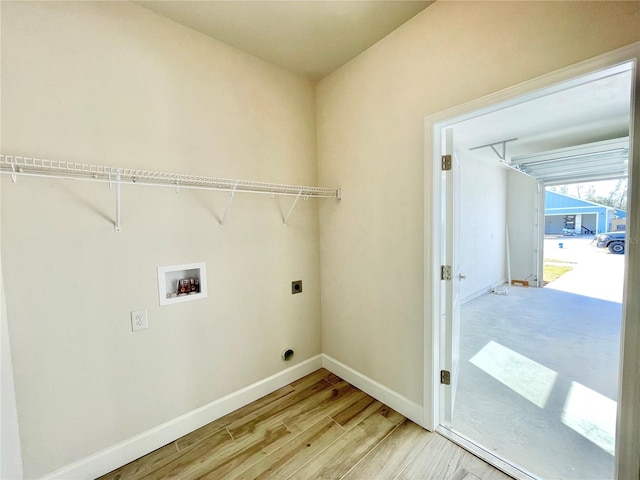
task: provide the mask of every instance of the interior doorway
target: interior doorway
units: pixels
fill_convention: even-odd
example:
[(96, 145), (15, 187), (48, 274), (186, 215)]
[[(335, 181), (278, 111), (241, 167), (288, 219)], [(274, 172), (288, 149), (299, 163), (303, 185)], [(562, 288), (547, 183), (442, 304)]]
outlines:
[[(621, 329), (622, 301), (616, 305), (600, 304), (586, 295), (555, 291), (542, 294), (544, 235), (544, 186), (550, 182), (610, 178), (621, 173), (613, 170), (610, 151), (605, 154), (534, 158), (539, 155), (629, 136), (634, 64), (630, 61), (591, 73), (482, 112), (475, 112), (439, 125), (435, 132), (442, 155), (451, 155), (454, 182), (442, 172), (439, 183), (443, 227), (438, 257), (452, 272), (436, 291), (440, 299), (438, 314), (443, 342), (440, 352), (442, 370), (451, 371), (451, 384), (441, 387), (439, 430), (486, 456), (513, 475), (554, 478), (614, 478), (617, 384)], [(597, 345), (585, 343), (585, 338), (599, 338)], [(592, 320), (585, 320), (585, 313), (594, 314)], [(531, 445), (541, 445), (537, 452)]]

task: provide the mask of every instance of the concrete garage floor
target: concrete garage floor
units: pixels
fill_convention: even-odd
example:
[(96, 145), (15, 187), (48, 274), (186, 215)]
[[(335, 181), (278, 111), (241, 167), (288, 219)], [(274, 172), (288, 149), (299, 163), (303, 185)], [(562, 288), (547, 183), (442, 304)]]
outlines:
[[(575, 268), (544, 288), (508, 287), (509, 295), (488, 294), (461, 309), (461, 338), (460, 367), (453, 419), (453, 428), (488, 449), (542, 478), (551, 479), (613, 479), (615, 429), (624, 255), (614, 255), (590, 245), (591, 238), (562, 238), (545, 240), (545, 258), (575, 262)], [(562, 250), (557, 245), (561, 240), (564, 244)]]

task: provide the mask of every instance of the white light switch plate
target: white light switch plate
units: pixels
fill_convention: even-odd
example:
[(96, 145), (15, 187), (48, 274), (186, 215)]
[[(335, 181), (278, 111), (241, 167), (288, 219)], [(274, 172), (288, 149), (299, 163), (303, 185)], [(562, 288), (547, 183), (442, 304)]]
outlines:
[(145, 310), (141, 310), (137, 311), (131, 311), (131, 327), (133, 332), (140, 330), (148, 328), (148, 324), (147, 311)]

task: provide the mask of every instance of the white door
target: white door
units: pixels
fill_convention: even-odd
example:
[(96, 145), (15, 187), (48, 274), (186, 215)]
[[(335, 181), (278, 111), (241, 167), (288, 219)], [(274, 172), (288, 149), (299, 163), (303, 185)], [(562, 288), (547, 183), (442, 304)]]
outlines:
[(509, 235), (509, 268), (512, 280), (527, 281), (530, 286), (542, 286), (542, 277), (541, 273), (542, 263), (540, 242), (543, 237), (540, 231), (540, 203), (543, 199), (539, 192), (544, 192), (544, 188), (540, 186), (536, 179), (516, 170), (509, 170), (507, 175), (506, 218)]

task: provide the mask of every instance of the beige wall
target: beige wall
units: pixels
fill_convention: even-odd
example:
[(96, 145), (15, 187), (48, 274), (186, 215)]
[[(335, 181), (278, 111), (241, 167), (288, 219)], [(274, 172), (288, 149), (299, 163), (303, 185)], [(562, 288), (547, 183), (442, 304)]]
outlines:
[[(113, 233), (114, 199), (107, 186), (22, 178), (15, 184), (2, 179), (2, 261), (25, 475), (30, 479), (69, 464), (284, 369), (278, 355), (285, 344), (296, 347), (295, 363), (322, 352), (417, 403), (423, 404), (424, 220), (424, 116), (640, 39), (640, 2), (438, 2), (315, 87), (306, 81), (193, 32), (131, 4), (106, 2), (48, 3), (2, 3), (2, 152), (66, 160), (278, 182), (343, 186), (343, 201), (321, 203), (320, 230), (315, 202), (300, 202), (287, 228), (280, 223), (291, 201), (249, 196), (235, 198), (225, 230), (216, 225), (228, 198), (222, 193), (123, 188), (123, 233)], [(207, 261), (209, 299), (158, 308), (156, 266)], [(144, 308), (149, 312), (150, 330), (130, 333), (129, 311)], [(305, 282), (303, 295), (290, 296), (288, 282), (302, 278)]]
[[(106, 185), (20, 177), (16, 184), (2, 178), (2, 261), (25, 477), (38, 477), (129, 438), (320, 353), (319, 241), (317, 203), (300, 201), (286, 228), (281, 221), (293, 200), (237, 194), (223, 230), (217, 226), (229, 196), (222, 193), (166, 189), (122, 187), (122, 233), (113, 233), (114, 194)], [(235, 178), (312, 185), (317, 183), (314, 84), (171, 22), (132, 4), (116, 2), (22, 3), (2, 2), (2, 152), (92, 163)], [(201, 261), (207, 263), (209, 295), (207, 299), (159, 308), (155, 267)], [(147, 308), (150, 329), (131, 334), (129, 311)], [(279, 360), (283, 346), (293, 345), (297, 354), (289, 364)], [(304, 294), (291, 296), (289, 282), (303, 279)]]
[(15, 389), (8, 331), (8, 326), (6, 314), (6, 302), (4, 296), (4, 286), (1, 270), (0, 272), (0, 390), (0, 478), (7, 479), (19, 479), (23, 477), (22, 460), (20, 446), (20, 440), (15, 395)]
[(423, 404), (423, 315), (430, 296), (424, 292), (424, 201), (425, 193), (424, 117), (610, 50), (640, 40), (640, 2), (437, 2), (354, 60), (320, 82), (317, 89), (319, 172), (319, 184), (340, 184), (344, 194), (339, 208), (321, 205), (323, 352), (413, 401)]

